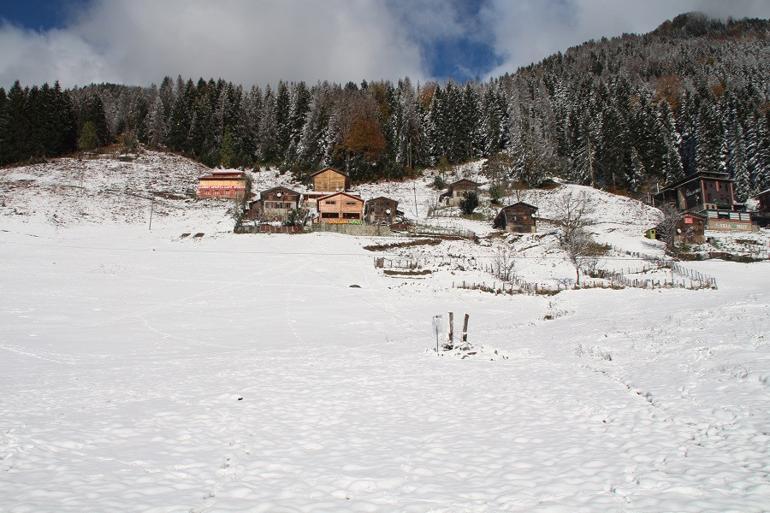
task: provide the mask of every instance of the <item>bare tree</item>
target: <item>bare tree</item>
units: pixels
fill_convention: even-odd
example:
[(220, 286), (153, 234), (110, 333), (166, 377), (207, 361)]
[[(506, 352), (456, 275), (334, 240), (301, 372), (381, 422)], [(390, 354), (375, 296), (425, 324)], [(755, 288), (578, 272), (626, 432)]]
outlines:
[(593, 209), (586, 193), (575, 194), (571, 192), (562, 197), (561, 201), (556, 206), (553, 220), (560, 228), (559, 243), (567, 254), (570, 261), (576, 268), (576, 283), (579, 287), (581, 270), (586, 270), (596, 266), (596, 260), (595, 256), (596, 244), (586, 228), (593, 224)]
[(589, 226), (594, 224), (593, 216), (594, 212), (587, 194), (584, 192), (577, 194), (569, 192), (560, 199), (555, 206), (553, 220), (561, 228), (560, 237), (560, 242), (564, 245), (566, 241), (570, 241), (574, 236), (576, 232), (583, 231)]
[(496, 252), (492, 261), (492, 270), (495, 277), (506, 282), (514, 280), (516, 276), (515, 269), (515, 264), (514, 251), (509, 246), (501, 246)]
[(667, 249), (672, 250), (675, 248), (676, 237), (678, 234), (679, 227), (682, 216), (679, 210), (671, 203), (667, 203), (659, 207), (663, 215), (662, 219), (658, 225), (657, 229), (662, 239), (665, 241)]
[(576, 272), (576, 285), (580, 287), (580, 279), (581, 271), (586, 272), (595, 268), (597, 264), (597, 259), (595, 254), (596, 244), (591, 235), (591, 234), (581, 228), (572, 233), (571, 237), (567, 240), (562, 240), (562, 246), (566, 252), (571, 263), (575, 266)]

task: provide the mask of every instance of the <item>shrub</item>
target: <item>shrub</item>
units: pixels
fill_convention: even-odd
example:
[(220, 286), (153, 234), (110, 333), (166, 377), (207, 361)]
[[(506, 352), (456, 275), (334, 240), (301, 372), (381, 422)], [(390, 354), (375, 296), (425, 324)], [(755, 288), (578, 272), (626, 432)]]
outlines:
[(471, 215), (478, 206), (479, 204), (479, 199), (477, 193), (471, 191), (471, 192), (466, 193), (460, 203), (460, 207), (462, 211), (465, 215)]

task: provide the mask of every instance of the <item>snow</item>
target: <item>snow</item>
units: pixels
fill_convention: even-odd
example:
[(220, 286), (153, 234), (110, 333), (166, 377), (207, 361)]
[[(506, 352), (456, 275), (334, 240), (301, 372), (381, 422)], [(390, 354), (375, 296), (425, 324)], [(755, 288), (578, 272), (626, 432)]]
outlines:
[[(0, 231), (0, 443), (0, 512), (146, 511), (151, 512), (334, 512), (338, 511), (473, 512), (591, 511), (682, 512), (764, 511), (770, 503), (770, 262), (747, 264), (714, 261), (685, 263), (693, 270), (716, 277), (719, 289), (691, 291), (680, 289), (570, 290), (553, 296), (499, 295), (450, 288), (453, 279), (484, 279), (483, 271), (444, 266), (423, 280), (386, 277), (372, 265), (374, 256), (439, 258), (443, 253), (484, 262), (504, 240), (456, 241), (373, 254), (362, 246), (396, 240), (321, 233), (298, 235), (233, 235), (225, 204), (172, 199), (149, 231), (144, 215), (128, 215), (128, 205), (109, 208), (107, 195), (95, 189), (87, 201), (62, 191), (36, 195), (45, 185), (4, 194)], [(639, 230), (655, 212), (626, 200), (588, 191), (608, 208), (593, 228), (597, 237), (624, 250), (660, 255), (660, 247), (642, 239)], [(516, 269), (531, 281), (572, 275), (547, 232), (512, 242), (525, 253)], [(436, 357), (432, 318), (454, 311), (457, 333), (463, 313), (470, 313), (469, 340), (479, 351), (471, 358), (455, 351)], [(40, 171), (18, 168), (13, 176), (42, 180)], [(50, 198), (58, 198), (60, 223), (51, 220)], [(639, 213), (630, 221), (615, 215), (626, 210)], [(280, 178), (273, 171), (261, 173), (266, 183)], [(78, 218), (80, 207), (93, 214), (91, 221)], [(119, 179), (106, 171), (104, 188)], [(7, 170), (0, 183), (9, 186)]]

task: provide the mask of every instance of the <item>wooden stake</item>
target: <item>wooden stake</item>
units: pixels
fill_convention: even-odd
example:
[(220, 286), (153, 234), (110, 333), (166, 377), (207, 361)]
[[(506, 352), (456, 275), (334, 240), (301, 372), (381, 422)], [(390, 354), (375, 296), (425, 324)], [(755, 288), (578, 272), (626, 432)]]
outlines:
[(463, 343), (467, 343), (467, 333), (469, 318), (469, 314), (466, 313), (464, 317), (463, 329), (462, 340)]
[(449, 312), (448, 317), (448, 321), (449, 325), (448, 334), (449, 346), (453, 348), (453, 338), (454, 334), (453, 325), (453, 312)]

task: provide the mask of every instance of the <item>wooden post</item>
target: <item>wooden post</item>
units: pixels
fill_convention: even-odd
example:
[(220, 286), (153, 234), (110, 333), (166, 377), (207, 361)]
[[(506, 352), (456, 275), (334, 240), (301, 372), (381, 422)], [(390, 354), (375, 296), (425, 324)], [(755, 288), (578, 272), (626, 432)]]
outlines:
[(467, 343), (467, 333), (469, 318), (469, 314), (466, 313), (464, 317), (463, 327), (462, 340), (463, 343)]
[(453, 325), (453, 312), (449, 312), (448, 315), (448, 324), (449, 322), (448, 331), (448, 339), (450, 348), (454, 347), (453, 346), (453, 338), (454, 334)]
[(148, 232), (149, 231), (151, 231), (153, 214), (154, 212), (154, 196), (152, 196), (151, 199), (150, 211)]

